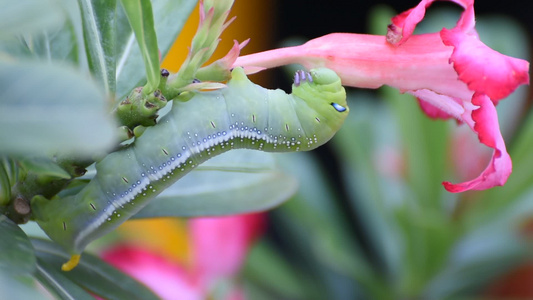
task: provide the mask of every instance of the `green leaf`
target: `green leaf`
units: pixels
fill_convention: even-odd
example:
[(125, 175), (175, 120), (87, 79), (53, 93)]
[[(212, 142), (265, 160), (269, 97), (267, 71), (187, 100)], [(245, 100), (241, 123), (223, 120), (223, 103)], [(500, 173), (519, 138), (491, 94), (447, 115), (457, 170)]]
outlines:
[(307, 292), (306, 285), (312, 284), (308, 281), (306, 282), (305, 277), (295, 271), (287, 260), (283, 259), (280, 252), (268, 243), (264, 242), (254, 246), (248, 255), (244, 269), (245, 278), (259, 285), (264, 289), (268, 289), (270, 295), (276, 295), (282, 299), (306, 299)]
[[(116, 94), (118, 99), (122, 99), (127, 96), (132, 89), (144, 84), (145, 73), (139, 71), (143, 69), (143, 63), (141, 53), (138, 46), (135, 42), (135, 38), (121, 5), (117, 11), (117, 92)], [(157, 40), (161, 56), (165, 57), (169, 50), (196, 4), (198, 0), (176, 0), (170, 1), (158, 0), (154, 0), (152, 4)]]
[(404, 252), (402, 259), (403, 264), (401, 270), (397, 279), (401, 288), (401, 295), (405, 297), (414, 297), (419, 294), (427, 284), (429, 280), (435, 276), (446, 265), (450, 250), (456, 241), (456, 228), (454, 223), (446, 216), (439, 212), (435, 212), (428, 209), (421, 211), (414, 209), (407, 204), (398, 210), (395, 218), (401, 232)]
[(49, 291), (56, 295), (59, 299), (76, 300), (80, 299), (93, 300), (94, 297), (71, 280), (69, 274), (64, 272), (61, 272), (60, 269), (50, 265), (45, 261), (38, 259), (37, 272), (36, 270), (35, 276), (47, 289)]
[(425, 291), (421, 294), (421, 298), (430, 300), (451, 299), (457, 299), (458, 296), (472, 293), (498, 277), (524, 259), (527, 254), (528, 249), (525, 245), (523, 240), (515, 233), (506, 228), (496, 225), (488, 225), (468, 233), (455, 244), (447, 261), (438, 274), (427, 285)]
[(116, 52), (116, 28), (115, 24), (116, 12), (116, 0), (78, 0), (80, 7), (83, 23), (83, 30), (88, 62), (91, 72), (103, 86), (105, 91), (114, 94), (116, 87), (116, 77), (115, 73), (116, 65)]
[(62, 9), (62, 5), (60, 1), (46, 0), (22, 0), (18, 1), (0, 0), (0, 7), (3, 7), (0, 11), (0, 40), (7, 36), (11, 36), (39, 32), (45, 29), (60, 25), (63, 21), (65, 16)]
[(10, 183), (13, 183), (17, 181), (19, 177), (19, 167), (15, 159), (7, 157), (6, 158), (5, 156), (0, 158), (0, 164), (4, 169), (6, 173)]
[(155, 91), (159, 85), (160, 75), (160, 68), (158, 47), (157, 38), (154, 25), (154, 17), (152, 11), (152, 6), (150, 0), (121, 0), (121, 2), (134, 33), (142, 55), (146, 72), (147, 82), (143, 90), (144, 94), (149, 94)]
[(0, 61), (0, 140), (5, 142), (0, 143), (0, 153), (23, 154), (35, 154), (40, 155), (51, 152), (74, 153), (81, 155), (93, 155), (97, 151), (102, 151), (111, 146), (114, 141), (113, 133), (116, 126), (108, 114), (105, 97), (93, 82), (81, 74), (69, 68), (61, 66), (34, 62), (30, 63), (20, 63)]
[(33, 41), (29, 41), (30, 37), (27, 38), (26, 42), (32, 46), (31, 51), (36, 55), (49, 61), (66, 61), (71, 62), (75, 65), (78, 65), (79, 56), (75, 30), (74, 26), (71, 20), (67, 19), (64, 24), (63, 27), (58, 30), (51, 30), (44, 32), (40, 35), (33, 35)]
[(137, 214), (134, 218), (146, 218), (164, 216), (187, 216), (226, 215), (266, 210), (286, 201), (296, 190), (297, 184), (296, 180), (275, 167), (272, 155), (264, 152), (249, 150), (233, 150), (216, 157), (203, 164), (166, 190)]
[(422, 112), (413, 96), (406, 94), (400, 94), (400, 92), (391, 88), (382, 88), (396, 118), (406, 155), (407, 173), (408, 183), (414, 197), (412, 197), (420, 206), (431, 208), (440, 208), (446, 204), (447, 199), (443, 199), (443, 194), (446, 192), (440, 183), (446, 178), (446, 166), (447, 144), (449, 140), (448, 125), (444, 121), (430, 119)]
[(30, 158), (26, 157), (19, 160), (19, 163), (25, 170), (30, 171), (38, 175), (55, 177), (59, 179), (70, 179), (71, 177), (69, 173), (62, 168), (57, 165), (53, 160), (48, 158), (42, 157)]
[(38, 286), (36, 280), (30, 274), (24, 275), (15, 275), (12, 273), (5, 270), (0, 269), (0, 299), (50, 299), (45, 295), (41, 286)]
[(397, 126), (394, 122), (389, 110), (373, 96), (363, 93), (350, 95), (349, 100), (358, 99), (354, 101), (349, 101), (349, 105), (357, 109), (352, 109), (343, 126), (332, 141), (332, 144), (340, 155), (344, 167), (341, 171), (343, 182), (349, 198), (350, 216), (355, 219), (368, 239), (366, 246), (378, 260), (382, 263), (386, 273), (395, 274), (401, 271), (402, 257), (401, 241), (392, 209), (403, 201), (406, 193), (404, 182), (383, 177), (376, 167), (381, 151), (398, 149), (397, 132)]
[[(58, 61), (67, 62), (86, 69), (87, 65), (79, 64), (79, 57), (85, 56), (82, 39), (81, 20), (78, 5), (75, 1), (54, 1), (55, 4), (62, 3), (60, 8), (58, 4), (55, 13), (61, 13), (61, 17), (57, 26), (43, 27), (34, 32), (29, 32), (19, 36), (12, 36), (3, 40), (0, 37), (0, 51), (13, 58), (47, 61)], [(25, 16), (19, 18), (25, 21)], [(44, 4), (49, 1), (43, 1)]]
[(11, 195), (11, 185), (9, 176), (7, 172), (4, 164), (0, 162), (0, 206), (4, 206), (9, 203)]
[[(282, 167), (300, 180), (301, 186), (297, 195), (279, 209), (274, 211), (274, 225), (284, 231), (284, 236), (293, 251), (297, 253), (307, 253), (306, 255), (298, 258), (302, 266), (320, 278), (334, 276), (341, 280), (356, 282), (350, 286), (350, 293), (366, 294), (368, 299), (370, 294), (377, 299), (386, 299), (382, 281), (373, 270), (368, 258), (353, 238), (353, 233), (349, 231), (350, 227), (347, 221), (352, 217), (352, 213), (339, 205), (341, 201), (333, 184), (327, 177), (322, 175), (323, 171), (308, 153), (288, 153), (279, 157)], [(328, 276), (324, 273), (333, 273)], [(330, 289), (335, 290), (334, 285)], [(314, 232), (310, 236), (309, 232)], [(331, 296), (327, 298), (337, 298)]]
[(19, 227), (4, 215), (0, 215), (0, 236), (1, 234), (0, 243), (0, 271), (3, 271), (13, 275), (16, 274), (21, 274), (33, 272), (36, 262), (33, 248), (28, 238), (21, 228)]
[[(61, 273), (68, 277), (68, 280), (82, 288), (107, 299), (159, 299), (153, 292), (140, 283), (91, 254), (84, 253), (77, 267), (67, 273)], [(60, 272), (61, 265), (71, 257), (56, 244), (42, 239), (31, 239), (35, 248), (37, 257), (49, 266), (46, 270)]]
[(79, 51), (75, 29), (73, 21), (70, 18), (66, 18), (62, 26), (57, 27), (31, 34), (27, 34), (22, 37), (14, 37), (0, 42), (0, 51), (8, 54), (13, 57), (28, 59), (38, 59), (44, 61), (65, 61), (70, 62), (74, 65), (78, 65)]

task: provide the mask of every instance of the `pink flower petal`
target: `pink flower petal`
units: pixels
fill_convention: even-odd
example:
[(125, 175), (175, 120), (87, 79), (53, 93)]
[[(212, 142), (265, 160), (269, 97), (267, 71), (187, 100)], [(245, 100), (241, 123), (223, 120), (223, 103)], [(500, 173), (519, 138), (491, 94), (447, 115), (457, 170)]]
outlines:
[(450, 60), (459, 76), (459, 79), (467, 84), (470, 90), (486, 94), (496, 104), (498, 100), (505, 98), (516, 89), (519, 85), (529, 83), (529, 74), (528, 76), (529, 63), (524, 60), (506, 56), (490, 48), (484, 44), (475, 37), (464, 33), (458, 30), (454, 30), (442, 29), (441, 34), (444, 44), (454, 47)]
[(264, 214), (250, 214), (234, 216), (191, 219), (190, 228), (195, 258), (194, 257), (196, 271), (209, 282), (218, 277), (223, 277), (235, 275), (238, 271), (245, 259), (251, 243), (257, 238), (264, 228)]
[(429, 103), (424, 101), (419, 98), (417, 98), (420, 107), (425, 114), (429, 117), (433, 119), (442, 119), (444, 120), (449, 119), (454, 117), (437, 107)]
[[(457, 184), (453, 184), (449, 182), (443, 182), (444, 187), (449, 191), (454, 193), (469, 190), (482, 190), (504, 184), (512, 171), (512, 163), (509, 155), (506, 150), (505, 144), (500, 132), (496, 110), (491, 100), (485, 95), (476, 93), (472, 99), (472, 103), (480, 107), (471, 112), (471, 117), (475, 124), (467, 122), (478, 135), (480, 141), (489, 147), (494, 149), (492, 158), (485, 170), (475, 179), (465, 182)], [(465, 114), (469, 114), (468, 110)]]
[(460, 99), (437, 93), (431, 90), (425, 89), (420, 90), (406, 92), (416, 97), (419, 101), (422, 109), (429, 116), (433, 118), (442, 118), (446, 119), (450, 117), (453, 117), (460, 121), (463, 121), (462, 115), (464, 114), (465, 110), (463, 106), (465, 104)]
[(205, 295), (200, 287), (192, 281), (187, 273), (176, 265), (151, 252), (138, 247), (128, 246), (118, 246), (104, 252), (101, 256), (104, 260), (143, 283), (163, 299), (168, 299), (199, 300), (204, 299)]
[(470, 127), (466, 126), (462, 126), (453, 131), (451, 143), (451, 152), (454, 169), (457, 178), (461, 180), (468, 180), (477, 177), (485, 168), (492, 155), (493, 150), (480, 143), (478, 138), (472, 134)]
[[(397, 15), (391, 19), (392, 24), (388, 26), (387, 41), (391, 44), (397, 46), (402, 44), (411, 37), (418, 23), (424, 18), (426, 10), (435, 0), (422, 0), (417, 6)], [(469, 31), (474, 28), (474, 24), (473, 0), (447, 0), (456, 3), (462, 6), (465, 10), (457, 24), (462, 30)]]

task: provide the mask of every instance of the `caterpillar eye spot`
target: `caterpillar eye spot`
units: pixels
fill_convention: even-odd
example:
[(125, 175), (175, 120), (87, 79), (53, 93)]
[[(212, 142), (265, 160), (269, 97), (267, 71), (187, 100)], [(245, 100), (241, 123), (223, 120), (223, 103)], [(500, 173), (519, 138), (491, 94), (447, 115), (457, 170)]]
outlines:
[(334, 102), (331, 103), (331, 104), (338, 112), (342, 112), (346, 111), (346, 107), (343, 106)]
[(164, 77), (168, 77), (170, 74), (168, 70), (163, 68), (162, 70), (161, 68), (161, 76)]
[(193, 79), (192, 83), (200, 83), (201, 81), (200, 80), (195, 78), (196, 79)]

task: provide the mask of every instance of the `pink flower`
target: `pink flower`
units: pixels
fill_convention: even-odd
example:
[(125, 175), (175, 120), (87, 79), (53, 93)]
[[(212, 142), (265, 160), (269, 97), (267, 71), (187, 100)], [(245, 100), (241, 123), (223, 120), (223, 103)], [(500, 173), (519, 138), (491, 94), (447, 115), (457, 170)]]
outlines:
[[(217, 284), (231, 282), (239, 271), (251, 245), (263, 232), (265, 219), (263, 214), (251, 214), (225, 217), (192, 219), (189, 223), (189, 237), (193, 254), (192, 261), (185, 266), (179, 265), (164, 258), (156, 253), (144, 249), (138, 246), (118, 245), (102, 253), (102, 258), (106, 261), (145, 284), (163, 299), (199, 300), (208, 298), (215, 289)], [(238, 300), (244, 299), (244, 292), (237, 286), (233, 284), (223, 299)]]
[(345, 85), (363, 88), (377, 88), (383, 85), (388, 85), (417, 97), (424, 112), (429, 116), (435, 118), (454, 118), (467, 124), (478, 136), (480, 142), (493, 149), (492, 157), (487, 167), (478, 177), (462, 183), (454, 184), (444, 181), (443, 186), (450, 192), (460, 192), (468, 190), (481, 190), (505, 183), (512, 170), (511, 160), (500, 132), (495, 105), (510, 94), (520, 85), (529, 83), (529, 62), (503, 55), (491, 49), (480, 41), (475, 29), (473, 0), (451, 0), (465, 9), (454, 29), (443, 29), (437, 33), (413, 35), (414, 28), (423, 19), (426, 8), (432, 4), (435, 0), (422, 0), (419, 5), (394, 17), (386, 36), (343, 33), (335, 33), (314, 39), (301, 46), (277, 49), (245, 56), (239, 57), (233, 66), (270, 68), (287, 64), (298, 63), (308, 68), (323, 66), (333, 69), (338, 73)]

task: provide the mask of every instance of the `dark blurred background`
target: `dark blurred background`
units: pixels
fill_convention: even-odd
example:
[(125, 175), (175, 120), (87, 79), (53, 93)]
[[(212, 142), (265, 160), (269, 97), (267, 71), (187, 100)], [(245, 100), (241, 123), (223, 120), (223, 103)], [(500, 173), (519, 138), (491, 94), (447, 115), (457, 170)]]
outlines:
[[(318, 1), (290, 0), (288, 1), (278, 1), (277, 6), (278, 19), (276, 23), (279, 27), (277, 31), (279, 40), (296, 35), (312, 38), (333, 32), (367, 32), (368, 12), (371, 8), (379, 4), (388, 5), (399, 13), (419, 4), (417, 0), (409, 0), (355, 1)], [(487, 1), (479, 0), (475, 2), (475, 14), (505, 14), (514, 18), (525, 26), (529, 32), (533, 32), (532, 11), (533, 5), (528, 1)], [(432, 5), (430, 9), (441, 7), (459, 8), (455, 3), (438, 1)]]

